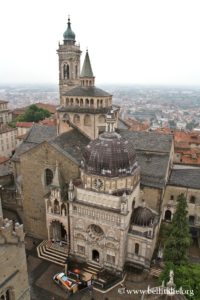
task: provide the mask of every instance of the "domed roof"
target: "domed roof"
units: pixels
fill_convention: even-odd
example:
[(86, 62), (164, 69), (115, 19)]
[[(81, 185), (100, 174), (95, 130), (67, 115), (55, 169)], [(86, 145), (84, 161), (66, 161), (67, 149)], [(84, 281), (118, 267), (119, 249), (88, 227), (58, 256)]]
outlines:
[(135, 208), (132, 215), (131, 219), (131, 223), (134, 225), (141, 226), (150, 226), (151, 223), (153, 223), (155, 216), (154, 214), (149, 208), (140, 206), (136, 208)]
[(67, 22), (68, 26), (67, 29), (64, 33), (63, 35), (64, 41), (75, 41), (75, 33), (72, 31), (71, 26), (70, 18), (68, 18), (68, 24)]
[(96, 140), (91, 141), (88, 146), (84, 150), (83, 154), (84, 162), (84, 170), (91, 174), (108, 176), (109, 177), (114, 177), (131, 175), (137, 167), (136, 156), (133, 146), (131, 142), (123, 138), (118, 134), (114, 132), (105, 132), (99, 136)]

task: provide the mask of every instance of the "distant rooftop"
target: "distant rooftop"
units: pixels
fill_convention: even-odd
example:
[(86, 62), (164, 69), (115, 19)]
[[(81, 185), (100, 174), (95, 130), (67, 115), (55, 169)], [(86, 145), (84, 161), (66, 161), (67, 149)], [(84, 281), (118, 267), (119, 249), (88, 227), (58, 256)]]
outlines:
[(168, 183), (168, 185), (185, 187), (187, 188), (200, 189), (200, 169), (198, 168), (188, 169), (188, 168), (186, 169), (173, 169), (170, 176)]
[(33, 126), (34, 122), (17, 122), (16, 125), (16, 127), (20, 127), (29, 128)]

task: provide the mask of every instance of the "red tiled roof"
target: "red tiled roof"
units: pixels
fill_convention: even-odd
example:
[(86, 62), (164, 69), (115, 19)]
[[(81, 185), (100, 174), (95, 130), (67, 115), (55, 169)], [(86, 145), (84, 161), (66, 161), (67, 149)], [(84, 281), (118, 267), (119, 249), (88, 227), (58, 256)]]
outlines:
[(126, 123), (129, 127), (129, 130), (132, 131), (145, 131), (149, 129), (149, 127), (150, 127), (148, 122), (140, 122), (130, 118), (129, 118), (125, 120), (125, 125)]
[(34, 122), (17, 122), (16, 125), (16, 127), (22, 127), (29, 128), (33, 126)]
[(40, 121), (39, 123), (45, 125), (51, 126), (55, 126), (56, 124), (56, 119), (51, 119), (47, 118), (45, 119)]
[(59, 106), (56, 105), (44, 103), (35, 103), (36, 106), (40, 108), (42, 108), (48, 110), (51, 114), (55, 114), (56, 112), (56, 108)]

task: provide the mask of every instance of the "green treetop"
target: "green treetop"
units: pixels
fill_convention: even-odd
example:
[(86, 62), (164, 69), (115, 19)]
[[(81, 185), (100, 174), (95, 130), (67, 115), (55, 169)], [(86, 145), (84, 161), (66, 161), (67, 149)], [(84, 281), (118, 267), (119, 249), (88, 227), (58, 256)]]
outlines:
[(36, 123), (48, 117), (50, 117), (50, 114), (48, 110), (42, 108), (38, 108), (37, 106), (33, 104), (34, 105), (29, 106), (25, 112), (25, 113), (18, 117), (17, 120), (17, 121), (24, 122), (36, 122)]
[(191, 241), (191, 237), (190, 237), (188, 220), (187, 215), (187, 204), (185, 196), (182, 194), (178, 196), (177, 203), (176, 211), (173, 217), (172, 224), (169, 234), (168, 238), (166, 239), (164, 253), (164, 261), (173, 263), (175, 265), (180, 265), (186, 262), (187, 260), (187, 254)]

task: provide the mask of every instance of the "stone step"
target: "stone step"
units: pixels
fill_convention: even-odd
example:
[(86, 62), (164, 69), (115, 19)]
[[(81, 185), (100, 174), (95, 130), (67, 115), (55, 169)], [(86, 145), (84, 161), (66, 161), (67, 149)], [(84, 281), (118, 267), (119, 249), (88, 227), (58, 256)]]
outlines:
[(52, 262), (52, 263), (57, 264), (61, 266), (64, 266), (64, 264), (51, 258), (52, 257), (47, 256), (44, 254), (39, 254), (38, 252), (38, 257), (39, 257), (45, 260)]
[(42, 246), (41, 250), (43, 250), (41, 252), (49, 256), (50, 257), (54, 258), (61, 261), (65, 261), (66, 260), (66, 256), (62, 256), (55, 253), (49, 252), (51, 251), (46, 250), (45, 246)]
[(87, 265), (83, 268), (84, 270), (85, 271), (91, 274), (96, 275), (103, 270), (102, 269), (99, 265), (98, 265), (91, 263), (87, 263)]
[(95, 271), (84, 267), (83, 270), (88, 273), (95, 275), (96, 275), (99, 273)]
[(102, 269), (102, 267), (96, 264), (91, 263), (87, 263), (87, 267), (90, 268), (92, 268), (96, 270), (101, 271)]
[(65, 252), (65, 253), (61, 251), (57, 251), (57, 249), (55, 249), (49, 248), (49, 243), (48, 241), (44, 241), (40, 243), (40, 244), (37, 248), (38, 257), (42, 258), (43, 259), (47, 260), (60, 265), (63, 266), (65, 265), (65, 262), (68, 255), (69, 254)]
[(44, 250), (45, 252), (56, 256), (65, 258), (68, 253), (59, 252), (53, 249), (46, 247), (46, 245), (42, 246), (44, 247)]

